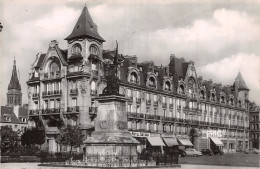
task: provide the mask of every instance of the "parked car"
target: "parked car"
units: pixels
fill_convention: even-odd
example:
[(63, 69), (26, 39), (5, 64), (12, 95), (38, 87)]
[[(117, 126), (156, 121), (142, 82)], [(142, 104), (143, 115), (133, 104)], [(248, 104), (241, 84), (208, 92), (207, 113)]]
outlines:
[(184, 150), (180, 149), (179, 150), (179, 157), (185, 157), (186, 156), (186, 152)]
[(202, 149), (201, 151), (203, 155), (207, 155), (211, 156), (215, 154), (209, 149)]
[(246, 150), (245, 149), (244, 153), (249, 154), (259, 154), (259, 150), (255, 148), (251, 148)]
[(183, 151), (185, 151), (185, 155), (190, 156), (196, 156), (196, 157), (204, 155), (202, 154), (203, 153), (192, 148), (188, 148)]
[(218, 149), (212, 149), (212, 151), (214, 154), (215, 155), (224, 155), (224, 152), (222, 150)]

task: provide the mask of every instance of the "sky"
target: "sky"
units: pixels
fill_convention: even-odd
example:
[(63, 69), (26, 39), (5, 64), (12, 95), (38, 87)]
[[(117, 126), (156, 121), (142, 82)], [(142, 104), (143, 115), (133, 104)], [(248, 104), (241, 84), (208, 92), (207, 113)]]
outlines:
[(67, 49), (67, 41), (64, 40), (72, 31), (83, 8), (86, 4), (94, 21), (98, 27), (98, 32), (106, 41), (103, 45), (103, 49), (114, 50), (116, 39), (119, 44), (119, 52), (125, 55), (136, 55), (138, 58), (138, 62), (154, 60), (155, 65), (168, 65), (171, 53), (179, 58), (183, 57), (187, 61), (194, 60), (197, 74), (207, 80), (211, 79), (217, 83), (221, 83), (224, 85), (233, 85), (235, 78), (240, 71), (250, 91), (250, 100), (255, 102), (260, 105), (260, 12), (260, 0), (237, 0), (233, 1), (227, 0), (199, 0), (184, 0), (138, 1), (108, 0), (104, 1), (94, 0), (85, 1), (81, 0), (71, 0), (67, 1), (55, 0), (48, 1), (16, 0), (0, 0), (0, 21), (4, 27), (0, 35), (0, 99), (1, 105), (6, 105), (6, 95), (11, 76), (14, 57), (16, 58), (17, 67), (19, 71), (19, 76), (23, 94), (23, 103), (27, 103), (27, 87), (26, 82), (29, 77), (30, 68), (38, 53), (46, 53), (51, 40), (57, 40), (62, 49)]

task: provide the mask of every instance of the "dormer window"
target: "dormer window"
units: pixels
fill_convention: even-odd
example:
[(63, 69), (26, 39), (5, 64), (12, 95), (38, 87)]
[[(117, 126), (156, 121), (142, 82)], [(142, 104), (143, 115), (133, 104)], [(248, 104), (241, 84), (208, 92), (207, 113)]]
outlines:
[(81, 53), (82, 49), (81, 50), (81, 45), (79, 44), (75, 44), (72, 48), (72, 53)]
[(52, 62), (50, 65), (50, 74), (53, 78), (55, 76), (59, 76), (60, 74), (60, 68), (58, 64), (56, 62)]
[(154, 87), (156, 87), (155, 82), (155, 81), (154, 77), (150, 77), (149, 80), (149, 86)]
[(234, 105), (234, 102), (232, 97), (230, 100), (230, 104), (233, 105)]
[(170, 91), (171, 89), (170, 85), (171, 87), (171, 85), (169, 81), (166, 81), (165, 84), (165, 90)]
[(240, 99), (238, 102), (238, 106), (241, 107), (242, 107), (242, 103)]
[(212, 96), (212, 101), (215, 101), (215, 94), (213, 92), (211, 96)]
[(200, 94), (200, 98), (203, 99), (205, 99), (205, 95), (204, 90), (201, 90)]
[(179, 88), (179, 93), (184, 94), (185, 92), (184, 93), (185, 89), (183, 84), (181, 84)]
[(93, 45), (91, 45), (89, 49), (90, 54), (97, 55), (99, 55), (99, 51), (97, 46)]
[(225, 99), (224, 96), (221, 96), (221, 103), (225, 103)]
[(136, 72), (132, 72), (130, 75), (130, 82), (134, 83), (138, 83), (138, 77)]

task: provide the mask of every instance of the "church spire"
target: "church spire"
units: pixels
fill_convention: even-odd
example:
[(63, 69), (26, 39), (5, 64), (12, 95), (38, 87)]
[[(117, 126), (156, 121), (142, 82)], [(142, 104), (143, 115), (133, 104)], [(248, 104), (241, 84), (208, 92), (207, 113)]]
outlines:
[(98, 40), (102, 42), (106, 41), (100, 36), (98, 32), (97, 27), (93, 21), (90, 15), (87, 7), (85, 6), (72, 32), (65, 40), (70, 40), (75, 38), (84, 37), (90, 37)]
[(8, 87), (8, 90), (14, 89), (19, 90), (21, 90), (21, 87), (18, 79), (16, 67), (16, 61), (14, 58), (14, 61), (12, 73), (11, 79)]

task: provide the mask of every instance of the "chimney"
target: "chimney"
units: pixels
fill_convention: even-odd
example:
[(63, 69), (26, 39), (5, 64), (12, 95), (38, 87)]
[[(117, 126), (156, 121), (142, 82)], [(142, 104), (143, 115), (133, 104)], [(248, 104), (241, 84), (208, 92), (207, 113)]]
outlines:
[(213, 82), (212, 79), (209, 79), (208, 82), (210, 84), (214, 83)]

